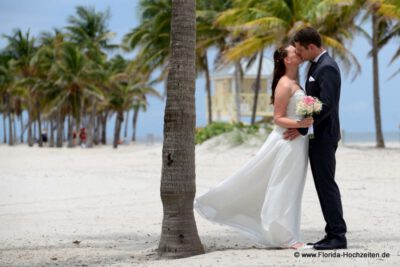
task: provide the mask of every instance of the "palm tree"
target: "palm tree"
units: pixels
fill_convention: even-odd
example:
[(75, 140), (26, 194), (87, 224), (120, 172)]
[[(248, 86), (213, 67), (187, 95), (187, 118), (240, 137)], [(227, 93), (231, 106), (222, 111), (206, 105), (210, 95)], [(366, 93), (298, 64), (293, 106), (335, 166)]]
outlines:
[[(395, 1), (391, 0), (385, 0), (381, 1), (371, 0), (366, 3), (368, 12), (371, 16), (372, 24), (372, 37), (370, 37), (372, 41), (372, 50), (371, 52), (373, 64), (373, 89), (374, 111), (376, 138), (376, 147), (381, 148), (385, 147), (384, 139), (382, 130), (380, 100), (379, 75), (378, 53), (380, 49), (392, 38), (397, 35), (400, 35), (400, 28), (399, 24), (400, 16), (400, 5), (395, 5)], [(400, 56), (400, 47), (393, 57), (391, 62)]]
[[(233, 35), (242, 35), (242, 40), (224, 55), (226, 61), (236, 62), (242, 58), (249, 58), (249, 62), (253, 62), (257, 54), (261, 55), (264, 49), (268, 47), (280, 46), (285, 43), (289, 42), (292, 34), (301, 27), (308, 26), (313, 26), (318, 29), (326, 46), (335, 56), (340, 58), (346, 70), (354, 65), (355, 69), (355, 76), (360, 72), (360, 66), (357, 60), (344, 44), (345, 41), (350, 39), (356, 27), (354, 20), (358, 13), (363, 1), (356, 0), (351, 3), (348, 1), (331, 1), (327, 0), (323, 1), (307, 0), (286, 1), (276, 0), (257, 1), (251, 0), (237, 0), (232, 8), (222, 13), (216, 20), (216, 24), (225, 26), (231, 31)], [(254, 97), (252, 117), (252, 123), (254, 123), (256, 115), (258, 95), (262, 68), (262, 57), (260, 57), (257, 78), (254, 85)]]
[[(167, 70), (167, 66), (170, 56), (170, 51), (169, 49), (170, 43), (171, 1), (164, 0), (143, 0), (139, 3), (142, 10), (142, 21), (140, 25), (129, 32), (124, 38), (124, 47), (128, 50), (138, 49), (137, 61), (141, 61), (143, 66), (147, 69), (153, 70), (159, 68), (162, 70), (156, 81), (162, 81), (166, 78)], [(208, 123), (212, 123), (211, 86), (209, 68), (209, 64), (207, 56), (207, 49), (212, 46), (217, 46), (221, 51), (225, 45), (225, 37), (228, 32), (227, 30), (213, 25), (213, 22), (220, 12), (230, 7), (232, 2), (231, 0), (225, 1), (209, 1), (197, 1), (199, 9), (197, 13), (198, 30), (197, 49), (197, 73), (200, 74), (204, 73), (206, 81), (206, 91), (208, 107)]]
[[(39, 147), (43, 147), (42, 132), (42, 119), (49, 118), (52, 122), (52, 114), (43, 113), (45, 107), (48, 106), (48, 99), (46, 94), (49, 88), (54, 87), (54, 80), (51, 79), (51, 72), (55, 61), (61, 57), (61, 45), (63, 44), (64, 36), (56, 29), (54, 34), (47, 32), (42, 33), (40, 37), (40, 44), (36, 52), (31, 61), (31, 64), (35, 70), (34, 74), (30, 78), (22, 79), (19, 83), (31, 88), (31, 94), (34, 100), (34, 113), (35, 117), (38, 122), (38, 132), (39, 140), (38, 138)], [(53, 131), (51, 126), (51, 136)]]
[(197, 3), (197, 9), (196, 13), (197, 19), (197, 29), (196, 33), (197, 39), (196, 51), (197, 57), (198, 74), (205, 73), (208, 115), (208, 124), (212, 123), (212, 101), (211, 94), (210, 65), (208, 60), (207, 51), (210, 47), (217, 47), (220, 54), (226, 47), (226, 39), (230, 32), (226, 28), (215, 25), (214, 22), (220, 13), (232, 7), (232, 1), (224, 1), (218, 0), (214, 1), (200, 0), (195, 3)]
[[(37, 57), (41, 58), (41, 60), (43, 67), (48, 74), (42, 82), (45, 88), (50, 88), (57, 87), (54, 85), (58, 77), (52, 73), (56, 65), (61, 59), (63, 51), (63, 47), (65, 44), (65, 35), (59, 30), (55, 28), (54, 33), (50, 32), (45, 32), (41, 33), (40, 40), (41, 45), (40, 46), (37, 53)], [(45, 113), (49, 108), (53, 112), (49, 112), (50, 126), (50, 147), (54, 147), (54, 143), (58, 147), (62, 147), (64, 116), (62, 106), (50, 106), (47, 104), (51, 103), (51, 99), (48, 98), (48, 95), (45, 95), (44, 100), (45, 104), (43, 108)], [(54, 142), (54, 135), (53, 133), (55, 128), (53, 122), (56, 121), (56, 128), (57, 132), (56, 137), (56, 142)]]
[[(400, 24), (399, 19), (396, 20), (398, 21), (394, 24), (390, 26), (390, 28), (382, 38), (380, 41), (379, 46), (380, 48), (387, 44), (390, 40), (394, 40), (396, 38), (400, 38)], [(390, 64), (393, 64), (399, 57), (400, 59), (400, 46), (395, 52), (395, 53), (391, 59)], [(392, 74), (390, 78), (390, 79), (399, 74), (400, 74), (400, 68)]]
[[(88, 7), (78, 6), (76, 9), (76, 15), (68, 18), (69, 25), (66, 27), (67, 31), (67, 35), (71, 41), (79, 46), (83, 51), (86, 57), (100, 66), (103, 65), (106, 60), (106, 54), (102, 50), (112, 50), (117, 48), (120, 46), (110, 43), (110, 41), (115, 35), (115, 33), (110, 31), (107, 24), (110, 17), (109, 11), (101, 12), (96, 11), (94, 7)], [(91, 112), (89, 116), (89, 122), (87, 131), (88, 139), (87, 138), (88, 147), (92, 147), (94, 132), (94, 127), (95, 117), (97, 110), (98, 103), (94, 96), (93, 96), (87, 99), (87, 105), (91, 107)], [(85, 109), (82, 107), (80, 112), (84, 112)], [(79, 116), (86, 117), (83, 113)], [(82, 127), (79, 124), (78, 127)]]
[(158, 252), (161, 257), (172, 258), (180, 258), (204, 253), (204, 249), (199, 238), (193, 212), (193, 201), (196, 193), (195, 178), (195, 144), (194, 140), (195, 130), (195, 102), (194, 102), (196, 66), (195, 62), (196, 56), (195, 50), (196, 46), (196, 5), (195, 0), (173, 0), (171, 18), (171, 55), (167, 83), (167, 96), (164, 119), (164, 140), (162, 154), (161, 198), (164, 210), (161, 235)]
[[(117, 148), (120, 137), (121, 125), (124, 119), (124, 112), (134, 108), (135, 112), (134, 118), (137, 115), (136, 104), (148, 95), (152, 95), (161, 98), (161, 96), (148, 82), (149, 74), (145, 74), (141, 72), (135, 72), (133, 71), (135, 60), (130, 65), (122, 56), (117, 55), (108, 62), (107, 77), (105, 85), (106, 101), (104, 104), (106, 108), (116, 113), (116, 121), (115, 125), (113, 147)], [(138, 66), (137, 69), (141, 69)]]
[(3, 131), (4, 139), (3, 141), (5, 145), (7, 143), (6, 122), (6, 115), (9, 119), (9, 145), (13, 145), (14, 143), (12, 121), (12, 93), (13, 87), (12, 85), (14, 81), (13, 71), (11, 70), (10, 65), (11, 57), (5, 53), (3, 51), (0, 55), (0, 104), (1, 110), (3, 114)]
[[(8, 43), (5, 51), (12, 57), (11, 64), (12, 68), (15, 70), (17, 78), (25, 79), (29, 79), (35, 75), (35, 66), (30, 63), (35, 54), (37, 49), (35, 45), (35, 38), (31, 38), (29, 31), (24, 34), (22, 32), (20, 29), (16, 29), (11, 36), (2, 35), (7, 39)], [(32, 134), (32, 124), (34, 121), (34, 105), (35, 101), (32, 94), (32, 87), (29, 86), (25, 88), (26, 90), (25, 100), (27, 105), (28, 117), (28, 145), (33, 146), (34, 142)]]
[[(396, 38), (400, 38), (400, 5), (398, 1), (399, 0), (387, 0), (382, 3), (380, 10), (379, 8), (379, 13), (381, 13), (385, 16), (392, 19), (392, 24), (381, 40), (379, 46), (382, 47), (387, 44), (390, 40), (394, 40)], [(394, 63), (396, 59), (400, 58), (400, 47), (398, 47), (398, 48), (395, 52), (395, 53), (391, 59), (390, 64)], [(392, 78), (396, 75), (400, 74), (400, 68), (390, 77)]]
[(314, 0), (297, 0), (293, 1), (269, 0), (264, 1), (244, 0), (240, 0), (235, 2), (234, 8), (222, 13), (215, 23), (228, 27), (235, 34), (245, 34), (246, 38), (236, 46), (228, 51), (225, 57), (229, 60), (233, 61), (240, 58), (252, 56), (263, 48), (268, 47), (279, 46), (290, 41), (292, 35), (300, 28), (306, 26), (313, 26), (318, 29), (324, 42), (328, 49), (332, 49), (335, 53), (343, 62), (347, 66), (355, 63), (358, 71), (359, 65), (353, 54), (345, 47), (345, 41), (351, 39), (351, 34), (355, 29), (354, 20), (358, 13), (363, 1), (358, 1), (354, 0), (350, 4), (348, 0), (329, 1), (331, 0), (318, 1)]
[(256, 118), (256, 114), (258, 102), (259, 91), (261, 90), (261, 76), (262, 68), (264, 53), (264, 49), (262, 49), (259, 54), (259, 63), (258, 67), (257, 76), (253, 87), (254, 91), (254, 97), (252, 113), (251, 120), (251, 124), (254, 125), (255, 123)]
[[(147, 104), (146, 97), (144, 94), (142, 97), (138, 97), (138, 98), (134, 100), (134, 102), (132, 106), (134, 113), (133, 112), (132, 127), (132, 142), (135, 142), (136, 140), (136, 133), (138, 118), (140, 110), (142, 110), (145, 112), (147, 109)], [(161, 96), (160, 94), (160, 98), (162, 98)]]
[(109, 70), (109, 74), (107, 88), (108, 86), (107, 103), (107, 108), (112, 111), (116, 112), (116, 117), (113, 143), (113, 147), (117, 148), (119, 143), (120, 137), (120, 133), (121, 125), (124, 119), (123, 112), (126, 110), (128, 110), (134, 94), (134, 92), (131, 87), (128, 80), (129, 78), (124, 73), (127, 68), (128, 64), (126, 60), (122, 56), (118, 55), (111, 60), (110, 59)]
[(381, 120), (380, 95), (379, 92), (380, 91), (379, 86), (378, 52), (379, 50), (378, 46), (379, 38), (379, 16), (377, 13), (379, 7), (377, 3), (374, 3), (371, 7), (372, 27), (372, 48), (373, 70), (373, 98), (374, 106), (376, 138), (376, 147), (381, 148), (385, 147), (382, 129)]
[(101, 12), (97, 12), (94, 7), (88, 7), (78, 6), (76, 9), (76, 16), (70, 16), (68, 19), (69, 24), (66, 28), (67, 30), (67, 34), (72, 42), (78, 45), (85, 50), (87, 56), (92, 60), (97, 62), (101, 61), (101, 57), (106, 55), (104, 53), (100, 53), (101, 49), (111, 50), (119, 47), (114, 44), (110, 44), (110, 40), (115, 36), (115, 33), (109, 30), (107, 24), (110, 17), (109, 11)]
[(66, 107), (70, 112), (68, 135), (69, 139), (68, 147), (73, 147), (73, 132), (74, 124), (79, 128), (81, 124), (83, 104), (85, 100), (89, 96), (95, 96), (100, 99), (103, 98), (102, 93), (96, 85), (96, 81), (102, 79), (102, 74), (95, 69), (95, 65), (72, 43), (65, 43), (63, 46), (60, 60), (56, 62), (52, 72), (52, 79), (56, 81), (48, 94), (53, 97), (50, 106), (57, 107)]
[(131, 51), (138, 49), (137, 58), (136, 60), (142, 62), (142, 65), (146, 68), (152, 70), (159, 68), (162, 70), (157, 80), (161, 81), (165, 79), (167, 71), (166, 67), (170, 57), (169, 44), (170, 46), (170, 38), (171, 4), (171, 0), (140, 0), (140, 7), (142, 16), (140, 25), (126, 34), (123, 39), (123, 45), (126, 50)]

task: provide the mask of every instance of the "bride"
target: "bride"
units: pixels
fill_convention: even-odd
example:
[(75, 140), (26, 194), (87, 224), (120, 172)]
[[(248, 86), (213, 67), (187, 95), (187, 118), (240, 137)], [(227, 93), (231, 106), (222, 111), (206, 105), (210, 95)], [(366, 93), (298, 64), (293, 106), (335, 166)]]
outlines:
[(274, 129), (254, 157), (245, 164), (236, 172), (222, 181), (203, 195), (196, 198), (194, 204), (195, 210), (204, 217), (212, 222), (231, 226), (263, 245), (270, 247), (291, 248), (296, 249), (307, 246), (301, 241), (300, 232), (301, 203), (307, 168), (308, 136), (300, 136), (291, 141), (284, 140), (282, 134), (289, 128), (306, 128), (313, 124), (313, 118), (303, 118), (296, 114), (296, 104), (306, 95), (300, 87), (296, 79), (299, 66), (303, 61), (295, 52), (295, 47), (287, 45), (276, 50), (274, 54), (274, 75), (272, 83), (272, 92), (271, 101), (274, 105)]

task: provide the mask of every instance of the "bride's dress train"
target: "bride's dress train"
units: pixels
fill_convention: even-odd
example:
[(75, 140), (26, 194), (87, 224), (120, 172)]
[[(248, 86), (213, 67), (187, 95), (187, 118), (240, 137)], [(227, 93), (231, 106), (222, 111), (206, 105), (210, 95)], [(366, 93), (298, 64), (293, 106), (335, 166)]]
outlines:
[[(308, 149), (308, 137), (300, 136), (292, 141), (283, 140), (282, 134), (287, 129), (276, 126), (257, 153), (235, 173), (222, 181), (203, 195), (195, 199), (194, 207), (197, 212), (210, 221), (217, 223), (231, 226), (252, 238), (259, 243), (271, 247), (290, 247), (301, 240), (300, 231), (301, 203), (307, 169)], [(296, 103), (302, 99), (304, 95), (303, 90), (297, 90), (290, 98), (287, 109), (287, 117), (294, 119), (301, 119), (301, 116), (296, 115)]]

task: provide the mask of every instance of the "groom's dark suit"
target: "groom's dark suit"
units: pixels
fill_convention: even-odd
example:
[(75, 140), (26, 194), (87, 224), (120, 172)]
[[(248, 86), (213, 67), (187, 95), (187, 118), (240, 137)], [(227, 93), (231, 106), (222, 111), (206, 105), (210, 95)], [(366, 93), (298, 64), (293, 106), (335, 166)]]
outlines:
[(308, 73), (306, 83), (306, 89), (307, 95), (313, 96), (319, 98), (323, 104), (322, 110), (319, 114), (314, 116), (314, 138), (309, 141), (309, 156), (311, 168), (316, 188), (326, 225), (325, 230), (328, 236), (344, 236), (347, 230), (345, 222), (343, 218), (343, 213), (340, 192), (335, 180), (334, 181), (336, 164), (335, 154), (340, 136), (339, 111), (339, 103), (341, 82), (340, 71), (336, 62), (325, 52), (318, 60), (312, 64)]

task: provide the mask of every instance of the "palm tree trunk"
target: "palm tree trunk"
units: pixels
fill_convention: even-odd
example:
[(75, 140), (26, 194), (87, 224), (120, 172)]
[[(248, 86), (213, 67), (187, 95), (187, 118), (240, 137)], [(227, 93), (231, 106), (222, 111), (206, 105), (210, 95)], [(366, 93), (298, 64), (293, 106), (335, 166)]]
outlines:
[(33, 121), (33, 131), (32, 133), (34, 142), (37, 142), (38, 141), (36, 136), (37, 130), (37, 125), (36, 121)]
[(42, 129), (41, 117), (41, 113), (39, 111), (38, 113), (38, 139), (39, 147), (43, 147)]
[(134, 107), (133, 121), (133, 125), (132, 140), (134, 143), (136, 140), (136, 132), (138, 117), (140, 109), (140, 106), (136, 107)]
[(12, 116), (11, 112), (9, 110), (8, 114), (9, 122), (9, 145), (12, 146), (14, 145), (13, 131)]
[(97, 101), (94, 97), (90, 97), (92, 98), (91, 101), (93, 103), (91, 112), (87, 131), (87, 147), (89, 148), (93, 147), (94, 133), (95, 125), (95, 121), (97, 110)]
[(373, 26), (372, 34), (372, 38), (373, 46), (372, 50), (373, 66), (373, 93), (375, 121), (376, 135), (376, 147), (381, 148), (385, 147), (382, 130), (381, 121), (380, 99), (379, 90), (380, 92), (379, 86), (378, 51), (379, 53), (378, 42), (378, 16), (375, 11), (372, 14), (372, 28)]
[(129, 110), (127, 110), (126, 113), (125, 125), (124, 134), (124, 139), (127, 140), (128, 130), (129, 114)]
[(114, 135), (113, 148), (117, 148), (120, 138), (120, 132), (122, 123), (124, 119), (123, 115), (123, 111), (118, 111), (116, 117), (115, 128)]
[(104, 114), (102, 116), (102, 125), (101, 140), (102, 144), (106, 145), (106, 143), (107, 139), (106, 141), (107, 136), (106, 135), (107, 125), (108, 111), (104, 111)]
[(19, 116), (21, 130), (20, 141), (22, 145), (24, 142), (24, 131), (23, 120), (22, 111)]
[(241, 91), (241, 73), (240, 75), (241, 70), (241, 66), (240, 61), (236, 61), (235, 64), (235, 108), (236, 106), (235, 120), (238, 122), (240, 122), (241, 118), (241, 112), (240, 108), (241, 104), (241, 99), (240, 95)]
[(254, 97), (252, 115), (251, 120), (251, 124), (253, 125), (255, 124), (256, 114), (257, 112), (258, 98), (261, 85), (261, 74), (262, 70), (263, 56), (264, 52), (263, 49), (260, 53), (259, 66), (258, 65), (257, 77), (254, 86)]
[(94, 139), (93, 141), (95, 145), (98, 145), (99, 141), (99, 137), (101, 122), (101, 115), (97, 115), (96, 120), (96, 122), (94, 132)]
[[(68, 117), (68, 147), (71, 148), (75, 146), (74, 141), (74, 135), (73, 137), (74, 131), (74, 119), (72, 115), (71, 115), (69, 116)], [(76, 131), (76, 136), (79, 136), (78, 131)]]
[(6, 121), (6, 112), (3, 112), (3, 143), (6, 144), (7, 144), (7, 136)]
[(212, 114), (212, 105), (211, 88), (211, 84), (210, 77), (208, 59), (207, 52), (206, 50), (204, 57), (205, 74), (206, 78), (206, 90), (207, 98), (208, 116), (208, 124), (211, 124), (213, 115)]
[(164, 137), (162, 155), (161, 198), (163, 206), (163, 213), (162, 230), (158, 250), (159, 256), (167, 258), (181, 258), (205, 253), (199, 237), (193, 211), (193, 203), (196, 192), (195, 179), (195, 144), (194, 140), (196, 119), (195, 108), (195, 87), (196, 67), (195, 63), (196, 29), (196, 18), (195, 14), (196, 6), (195, 0), (172, 0), (171, 33), (171, 56), (167, 84), (167, 98), (164, 119)]
[(74, 147), (76, 145), (80, 146), (81, 144), (80, 135), (81, 129), (80, 124), (81, 126), (81, 122), (79, 118), (79, 116), (77, 119), (73, 118), (73, 129), (75, 129), (76, 135), (76, 139), (74, 143)]
[(50, 136), (49, 145), (50, 147), (54, 147), (55, 143), (54, 136), (54, 115), (51, 115), (50, 118), (50, 128), (49, 132)]
[(34, 140), (32, 134), (33, 134), (32, 131), (32, 112), (30, 108), (28, 108), (28, 146), (31, 147), (34, 145)]
[(66, 123), (67, 121), (67, 125), (68, 127), (68, 115), (65, 115), (64, 119), (63, 117), (62, 135), (63, 139), (62, 138), (63, 142), (64, 143), (68, 142), (68, 128), (65, 127), (65, 120), (67, 120)]
[(63, 119), (61, 107), (59, 107), (57, 111), (57, 132), (56, 147), (61, 148), (63, 145), (63, 129), (64, 119)]
[(17, 144), (17, 136), (16, 125), (15, 118), (16, 116), (13, 112), (12, 116), (13, 132), (13, 143), (16, 144)]

